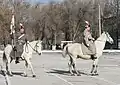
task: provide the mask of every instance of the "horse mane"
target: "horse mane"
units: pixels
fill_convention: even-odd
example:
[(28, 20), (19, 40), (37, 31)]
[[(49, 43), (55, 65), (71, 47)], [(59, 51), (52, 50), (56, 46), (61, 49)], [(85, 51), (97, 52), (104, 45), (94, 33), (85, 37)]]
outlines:
[(103, 40), (105, 36), (105, 32), (104, 32), (99, 36), (101, 37), (98, 37), (96, 41), (103, 41)]

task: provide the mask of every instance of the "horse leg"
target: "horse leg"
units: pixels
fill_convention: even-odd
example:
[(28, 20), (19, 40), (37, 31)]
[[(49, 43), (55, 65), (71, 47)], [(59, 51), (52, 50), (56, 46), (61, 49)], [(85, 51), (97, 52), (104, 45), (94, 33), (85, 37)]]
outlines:
[(6, 68), (8, 75), (13, 76), (12, 71), (11, 73), (10, 62), (10, 58), (9, 58), (7, 63), (6, 64)]
[(94, 63), (95, 61), (95, 67), (94, 74), (97, 75), (98, 75), (97, 68), (98, 70), (98, 59), (95, 59)]
[(95, 66), (96, 65), (92, 65), (91, 74), (93, 73)]
[(76, 71), (77, 76), (81, 76), (77, 69), (76, 68), (76, 60), (74, 58), (72, 65), (74, 69), (75, 73)]
[(71, 76), (74, 76), (74, 73), (72, 71), (72, 64), (69, 60), (68, 64), (69, 68), (69, 72), (71, 73)]
[(95, 72), (94, 70), (95, 75), (99, 75), (98, 74), (97, 70), (98, 66), (97, 64), (96, 67)]
[(25, 59), (25, 63), (24, 74), (24, 75), (22, 76), (27, 77), (27, 73), (28, 65), (27, 61)]
[(33, 77), (36, 77), (35, 73), (33, 69), (32, 63), (31, 63), (30, 59), (27, 59), (27, 63), (30, 65), (31, 71), (33, 75)]
[(13, 58), (11, 57), (10, 64), (13, 60)]
[(98, 63), (98, 59), (95, 59), (93, 62), (93, 64), (91, 72), (92, 75), (98, 75), (97, 71)]
[(74, 73), (72, 71), (72, 64), (73, 60), (69, 54), (70, 59), (68, 63), (70, 74), (71, 72), (71, 76), (74, 76)]

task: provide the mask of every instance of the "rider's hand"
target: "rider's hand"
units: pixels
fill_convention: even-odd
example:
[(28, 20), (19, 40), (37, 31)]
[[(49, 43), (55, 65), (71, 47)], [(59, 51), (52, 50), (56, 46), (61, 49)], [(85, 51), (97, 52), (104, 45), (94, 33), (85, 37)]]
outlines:
[(89, 47), (89, 44), (86, 45)]
[(96, 41), (94, 40), (96, 39), (92, 38), (93, 41)]

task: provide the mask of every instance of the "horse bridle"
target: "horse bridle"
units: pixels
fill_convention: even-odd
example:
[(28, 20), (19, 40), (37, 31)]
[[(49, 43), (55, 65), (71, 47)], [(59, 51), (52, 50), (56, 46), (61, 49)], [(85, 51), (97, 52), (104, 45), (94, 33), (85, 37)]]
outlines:
[(109, 40), (110, 42), (110, 38), (109, 38), (107, 33), (105, 31), (105, 33)]
[(37, 53), (40, 54), (37, 50), (37, 46), (38, 48), (37, 44), (40, 42), (38, 41), (34, 47), (34, 48), (29, 44), (31, 43), (25, 43), (30, 45), (29, 46)]
[(105, 42), (107, 42), (102, 40), (97, 40), (95, 41)]
[[(106, 41), (101, 40), (97, 40), (97, 41), (106, 42)], [(105, 31), (106, 36), (108, 37), (107, 33)], [(110, 40), (109, 37), (108, 39)]]

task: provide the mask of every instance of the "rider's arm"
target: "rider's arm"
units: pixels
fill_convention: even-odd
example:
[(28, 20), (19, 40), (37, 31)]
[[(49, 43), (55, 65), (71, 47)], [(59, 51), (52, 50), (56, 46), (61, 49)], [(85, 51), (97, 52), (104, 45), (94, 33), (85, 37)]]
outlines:
[(92, 41), (96, 40), (92, 37), (91, 33), (89, 33), (88, 38), (90, 40), (94, 40)]
[(84, 31), (84, 37), (85, 43), (88, 47), (89, 45), (89, 43), (87, 30)]

